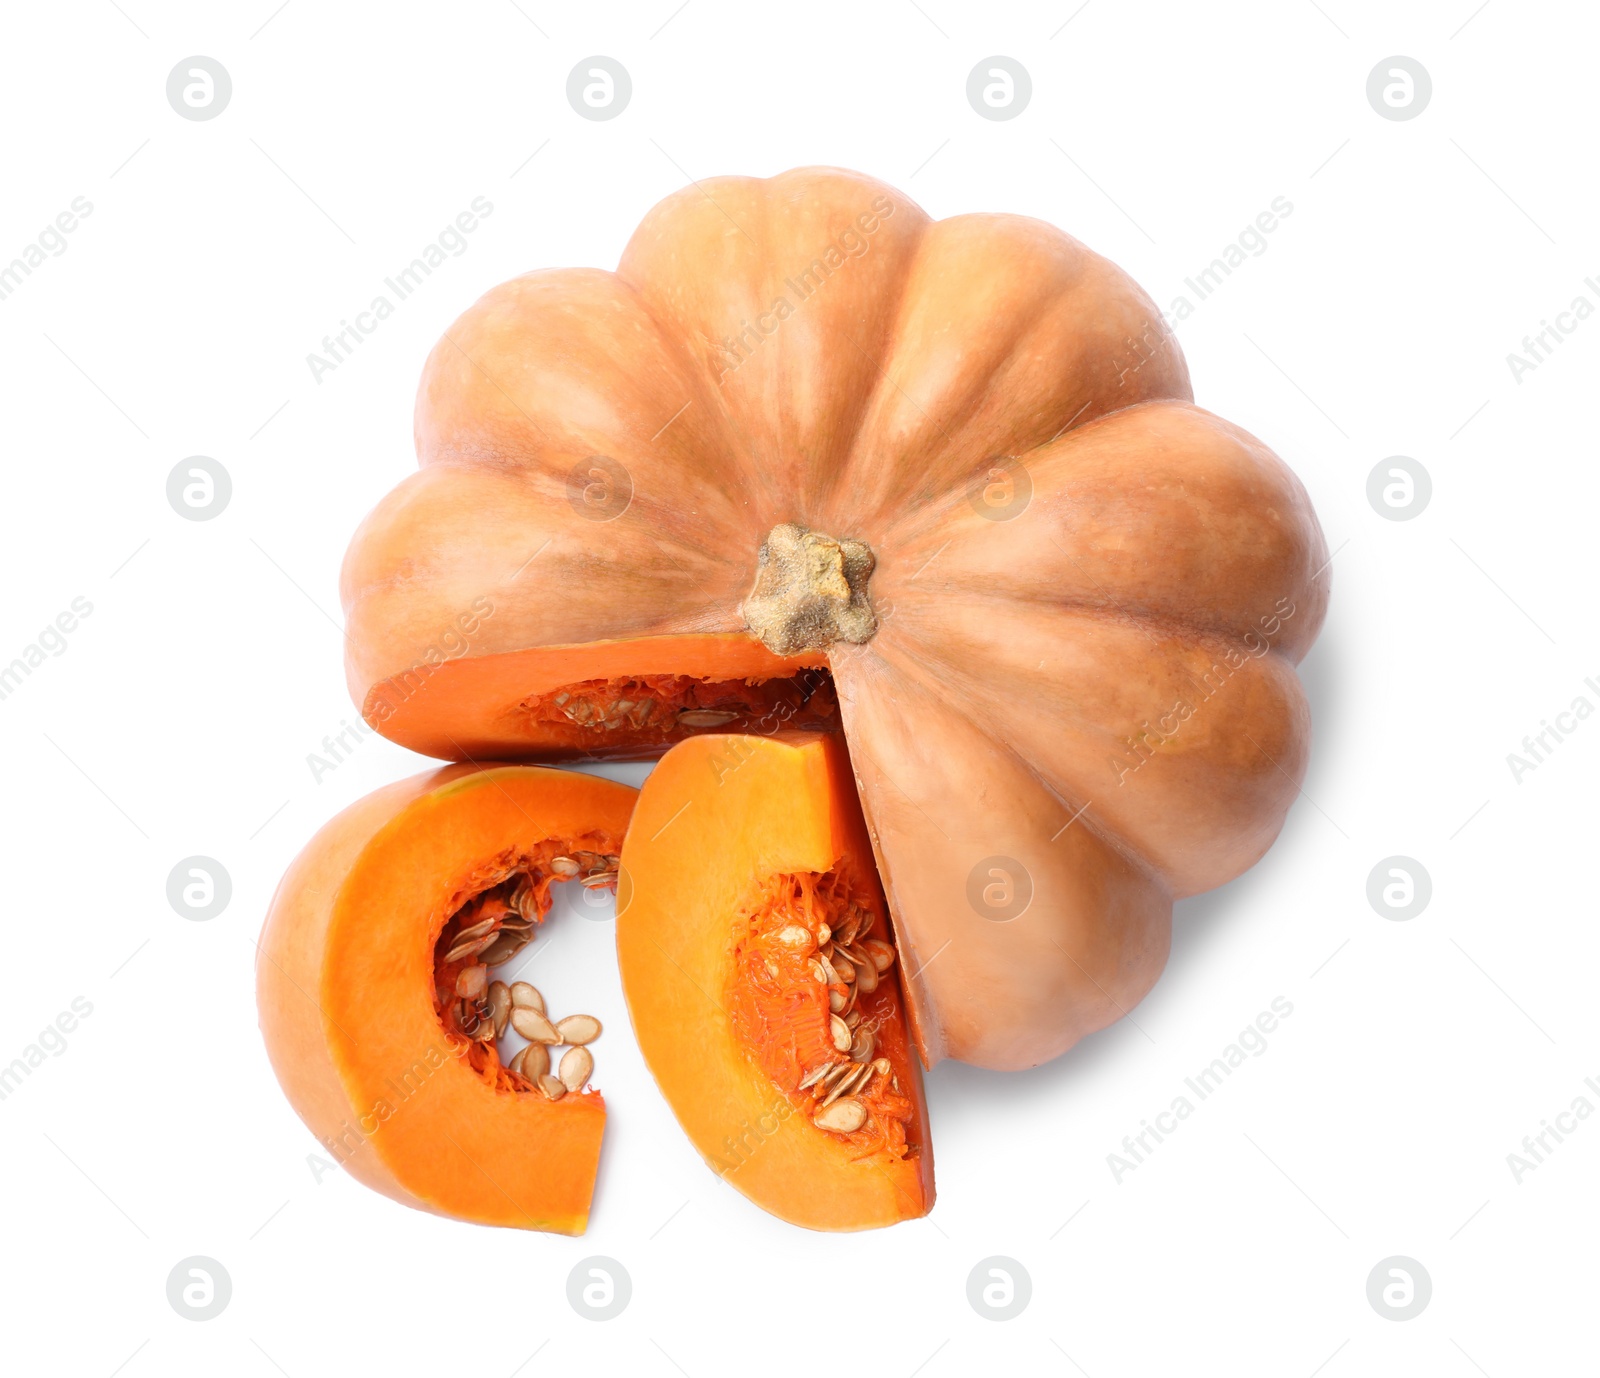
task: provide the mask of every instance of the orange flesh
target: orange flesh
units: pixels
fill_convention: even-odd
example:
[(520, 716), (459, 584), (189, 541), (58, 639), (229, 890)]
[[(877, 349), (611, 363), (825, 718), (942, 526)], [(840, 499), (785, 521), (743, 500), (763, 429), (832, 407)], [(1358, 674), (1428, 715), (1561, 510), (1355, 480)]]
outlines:
[[(855, 981), (820, 982), (811, 965), (824, 927), (835, 933), (852, 917), (868, 921), (858, 931), (862, 938), (877, 932), (876, 915), (856, 897), (868, 889), (843, 869), (823, 874), (810, 873), (771, 875), (758, 887), (756, 908), (735, 923), (728, 1001), (734, 1035), (797, 1109), (810, 1114), (823, 1096), (822, 1087), (801, 1089), (801, 1082), (821, 1067), (858, 1067), (831, 1039), (829, 991), (848, 997)], [(907, 1129), (916, 1134), (914, 1103), (898, 1089), (911, 1083), (912, 1067), (897, 978), (885, 975), (870, 995), (857, 994), (852, 1004), (874, 1041), (873, 1056), (887, 1059), (890, 1071), (871, 1074), (864, 1087), (849, 1094), (866, 1107), (868, 1117), (861, 1129), (837, 1136), (850, 1144), (854, 1162), (879, 1154), (895, 1161), (920, 1151), (920, 1144), (908, 1144)], [(779, 939), (781, 931), (803, 926), (812, 938), (804, 949)]]
[[(581, 730), (557, 711), (554, 716), (544, 710), (558, 694), (593, 685), (658, 682), (665, 678), (753, 688), (767, 681), (795, 679), (795, 697), (807, 698), (805, 671), (825, 669), (828, 660), (822, 652), (781, 658), (744, 632), (670, 635), (535, 648), (489, 655), (468, 654), (419, 664), (373, 684), (351, 681), (366, 721), (395, 742), (439, 759), (515, 758), (550, 761), (621, 756), (636, 759), (657, 754), (694, 731), (623, 736)], [(780, 717), (774, 727), (792, 725)]]
[[(822, 926), (847, 925), (854, 905), (866, 910), (878, 941), (891, 934), (842, 736), (834, 733), (724, 734), (695, 738), (672, 747), (646, 782), (623, 850), (617, 928), (619, 965), (635, 1033), (649, 1068), (686, 1133), (715, 1172), (765, 1210), (794, 1223), (821, 1230), (868, 1229), (927, 1214), (934, 1200), (932, 1159), (919, 1073), (903, 1019), (897, 958), (857, 1002), (890, 1075), (874, 1073), (860, 1096), (868, 1115), (859, 1130), (843, 1134), (812, 1123), (821, 1096), (799, 1086), (806, 1073), (847, 1059), (830, 1038), (828, 992), (848, 983), (817, 981), (808, 965)], [(777, 935), (794, 924), (807, 928), (806, 943), (792, 947)]]
[(556, 1101), (522, 1090), (493, 1054), (440, 1020), (438, 940), (468, 906), (520, 868), (584, 843), (601, 853), (618, 853), (636, 796), (630, 788), (587, 775), (520, 766), (450, 766), (377, 791), (329, 822), (297, 857), (275, 893), (259, 946), (257, 981), (260, 1024), (273, 1067), (291, 1103), (334, 1161), (368, 1185), (410, 1206), (474, 1222), (578, 1234), (586, 1228), (605, 1120), (600, 1093), (569, 1094)]

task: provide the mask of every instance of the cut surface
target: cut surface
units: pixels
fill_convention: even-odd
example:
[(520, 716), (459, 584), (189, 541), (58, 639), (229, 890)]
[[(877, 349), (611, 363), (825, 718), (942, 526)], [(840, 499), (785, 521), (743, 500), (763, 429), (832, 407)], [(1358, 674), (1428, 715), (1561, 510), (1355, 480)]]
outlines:
[[(492, 1032), (501, 1015), (484, 965), (523, 942), (548, 909), (550, 883), (564, 878), (609, 882), (636, 795), (628, 787), (577, 773), (522, 766), (451, 766), (378, 790), (329, 822), (296, 858), (275, 894), (260, 941), (257, 974), (259, 1018), (271, 1062), (291, 1103), (336, 1161), (364, 1183), (408, 1205), (469, 1221), (575, 1234), (586, 1228), (606, 1113), (600, 1093), (561, 1083), (559, 1093), (501, 1065)], [(574, 858), (585, 853), (596, 861), (586, 878)]]
[(636, 1036), (653, 1075), (686, 1132), (713, 1170), (763, 1209), (794, 1223), (825, 1230), (864, 1229), (924, 1215), (933, 1203), (932, 1155), (917, 1063), (903, 1015), (896, 954), (842, 740), (838, 735), (786, 733), (771, 737), (731, 734), (682, 742), (665, 756), (646, 783), (622, 857), (617, 937), (622, 980)]

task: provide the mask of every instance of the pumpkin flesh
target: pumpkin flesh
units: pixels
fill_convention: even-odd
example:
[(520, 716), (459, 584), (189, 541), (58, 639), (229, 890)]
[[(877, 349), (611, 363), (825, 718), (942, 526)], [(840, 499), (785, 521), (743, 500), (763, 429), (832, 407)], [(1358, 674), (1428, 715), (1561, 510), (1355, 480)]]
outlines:
[[(888, 919), (840, 735), (784, 733), (769, 737), (733, 733), (683, 742), (667, 753), (646, 782), (623, 853), (617, 931), (619, 964), (633, 1028), (646, 1062), (683, 1128), (712, 1170), (762, 1208), (788, 1221), (821, 1230), (869, 1229), (924, 1215), (934, 1203), (932, 1156), (918, 1065), (904, 1017), (898, 966), (892, 959)], [(846, 968), (848, 956), (880, 941), (885, 969)], [(830, 997), (854, 1036), (850, 1052), (836, 1042)], [(819, 1127), (815, 1117), (830, 1114), (837, 1128)]]
[(327, 823), (290, 866), (274, 897), (257, 951), (258, 1010), (269, 1057), (290, 1102), (336, 1162), (369, 1186), (413, 1207), (475, 1222), (575, 1234), (586, 1227), (605, 1121), (604, 1099), (593, 1089), (552, 1101), (501, 1065), (494, 1042), (477, 1039), (452, 992), (465, 960), (446, 960), (455, 932), (490, 909), (509, 875), (530, 869), (544, 876), (537, 899), (540, 915), (548, 910), (549, 858), (577, 851), (617, 854), (635, 799), (633, 789), (589, 776), (526, 766), (488, 767), (450, 766), (379, 790)]

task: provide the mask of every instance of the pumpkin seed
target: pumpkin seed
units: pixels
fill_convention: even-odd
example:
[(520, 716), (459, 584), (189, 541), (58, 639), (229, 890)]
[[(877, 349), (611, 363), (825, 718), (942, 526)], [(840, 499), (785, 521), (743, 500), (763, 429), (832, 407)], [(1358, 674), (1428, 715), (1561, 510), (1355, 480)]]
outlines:
[(820, 961), (813, 959), (809, 963), (809, 969), (815, 981), (819, 983), (828, 984), (829, 976)]
[(561, 1099), (567, 1093), (567, 1087), (556, 1077), (547, 1073), (537, 1077), (537, 1085), (549, 1100), (554, 1101)]
[(798, 1085), (797, 1090), (806, 1090), (820, 1082), (835, 1065), (825, 1062), (806, 1074)]
[(503, 981), (492, 981), (488, 988), (489, 1008), (497, 1038), (503, 1036), (508, 1023), (511, 1006), (511, 996), (509, 988)]
[(691, 727), (716, 727), (735, 720), (740, 714), (735, 712), (700, 709), (681, 710), (677, 716), (677, 722), (681, 725)]
[(836, 1015), (830, 1015), (829, 1025), (831, 1037), (834, 1047), (841, 1052), (846, 1052), (850, 1049), (853, 1039), (850, 1027), (845, 1020)]
[[(834, 1076), (823, 1086), (818, 1089), (826, 1091), (819, 1103), (819, 1108), (826, 1108), (846, 1093), (847, 1084), (851, 1079), (848, 1074)], [(854, 1064), (847, 1063), (841, 1065), (846, 1069), (854, 1069)]]
[(873, 938), (865, 938), (857, 946), (868, 955), (877, 973), (882, 974), (893, 964), (895, 954), (893, 946), (884, 940)]
[(580, 883), (586, 890), (615, 884), (618, 878), (618, 873), (614, 871), (605, 871), (588, 875), (581, 878)]
[(841, 1134), (849, 1134), (861, 1129), (867, 1120), (867, 1109), (858, 1099), (841, 1099), (817, 1111), (813, 1117), (813, 1122), (818, 1128)]
[(853, 949), (851, 955), (856, 971), (856, 987), (862, 994), (869, 994), (876, 990), (879, 982), (877, 969), (874, 962), (869, 956)]
[(845, 993), (831, 988), (828, 992), (829, 1009), (832, 1014), (842, 1014), (848, 1006), (848, 997)]
[(827, 944), (831, 939), (831, 928), (825, 923), (820, 926), (817, 937), (817, 941), (819, 945)]
[(510, 991), (512, 1007), (518, 1009), (533, 1009), (543, 1014), (546, 1010), (545, 1002), (541, 993), (530, 983), (519, 981), (511, 984)]
[(872, 1066), (848, 1063), (843, 1066), (848, 1070), (833, 1082), (831, 1088), (820, 1104), (825, 1107), (843, 1096), (855, 1094), (865, 1086), (872, 1074)]
[(514, 1054), (506, 1065), (508, 1070), (519, 1075), (522, 1074), (524, 1061), (529, 1048), (542, 1045), (535, 1045), (529, 1044)]
[(870, 1061), (875, 1053), (876, 1041), (873, 1031), (869, 1028), (857, 1028), (849, 1052), (851, 1060), (858, 1063)]
[(557, 875), (564, 877), (570, 877), (578, 874), (579, 868), (578, 863), (568, 856), (555, 856), (550, 863), (551, 870)]
[(594, 1071), (593, 1056), (586, 1047), (578, 1046), (570, 1048), (562, 1057), (558, 1070), (559, 1079), (568, 1091), (576, 1092), (582, 1089)]
[(458, 972), (455, 984), (455, 991), (458, 996), (467, 1000), (474, 1000), (483, 995), (487, 987), (487, 969), (481, 965), (475, 964), (464, 967)]
[(483, 951), (495, 941), (495, 935), (485, 935), (464, 941), (458, 939), (446, 953), (445, 962), (453, 962), (462, 961)]
[(492, 1042), (495, 1037), (494, 1027), (492, 1020), (486, 1017), (480, 1017), (473, 1028), (471, 1037), (476, 1041), (483, 1042)]
[(531, 934), (520, 933), (509, 930), (502, 930), (489, 945), (477, 956), (485, 967), (498, 966), (511, 959), (531, 941)]
[(820, 951), (816, 957), (816, 963), (818, 968), (823, 974), (820, 979), (829, 984), (837, 982), (841, 979), (828, 954)]
[(519, 1055), (521, 1074), (529, 1080), (535, 1082), (550, 1071), (550, 1051), (547, 1045), (540, 1043), (529, 1043)]
[(495, 928), (498, 916), (491, 916), (460, 931), (456, 936), (456, 942), (470, 941), (488, 934)]
[(833, 942), (848, 947), (854, 940), (860, 925), (860, 914), (852, 913), (841, 926), (833, 931)]
[(512, 1029), (533, 1043), (550, 1044), (560, 1044), (562, 1039), (546, 1016), (539, 1011), (528, 1008), (513, 1008), (508, 1019)]
[(843, 950), (836, 947), (831, 962), (839, 980), (849, 983), (857, 981), (857, 972), (847, 953)]
[[(879, 1057), (874, 1060), (872, 1065), (875, 1072), (880, 1075), (889, 1075), (891, 1072), (891, 1065), (890, 1060), (885, 1057)], [(896, 1081), (896, 1088), (899, 1086)]]
[(566, 1017), (556, 1023), (555, 1028), (560, 1037), (558, 1041), (562, 1044), (573, 1047), (584, 1046), (598, 1038), (602, 1031), (601, 1022), (596, 1018), (585, 1013)]
[(787, 925), (778, 932), (777, 937), (778, 941), (786, 946), (793, 948), (810, 948), (812, 944), (812, 936), (810, 930), (801, 925)]

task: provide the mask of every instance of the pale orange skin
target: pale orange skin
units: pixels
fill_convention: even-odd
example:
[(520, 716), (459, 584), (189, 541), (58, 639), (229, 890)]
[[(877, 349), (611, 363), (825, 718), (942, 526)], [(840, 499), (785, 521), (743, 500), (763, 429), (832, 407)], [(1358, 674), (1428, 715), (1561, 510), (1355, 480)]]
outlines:
[[(1274, 839), (1306, 769), (1310, 719), (1295, 669), (1325, 617), (1328, 552), (1304, 488), (1266, 445), (1193, 405), (1184, 358), (1149, 299), (1116, 267), (1048, 224), (1008, 215), (966, 215), (937, 223), (883, 183), (835, 169), (804, 169), (769, 180), (715, 179), (667, 198), (643, 220), (617, 269), (534, 272), (493, 290), (455, 323), (426, 364), (415, 414), (420, 470), (386, 498), (356, 533), (344, 569), (349, 684), (367, 719), (397, 741), (437, 756), (560, 759), (599, 752), (517, 716), (520, 700), (579, 679), (649, 673), (772, 676), (826, 663), (834, 677), (861, 798), (894, 918), (920, 1052), (930, 1065), (947, 1056), (997, 1069), (1035, 1066), (1124, 1014), (1152, 985), (1168, 954), (1172, 899), (1220, 885), (1257, 861)], [(868, 543), (878, 559), (868, 590), (880, 624), (872, 640), (782, 660), (751, 637), (741, 613), (763, 538), (780, 521)], [(595, 454), (617, 461), (631, 480), (631, 505), (609, 521), (574, 507), (568, 475)], [(1021, 864), (1033, 896), (1022, 916), (996, 923), (967, 897), (988, 885), (994, 856)], [(1031, 502), (1007, 520), (971, 492), (1004, 493), (994, 459), (1011, 456), (1032, 486)], [(803, 298), (798, 277), (833, 244), (840, 263)], [(741, 357), (718, 346), (750, 323)]]

